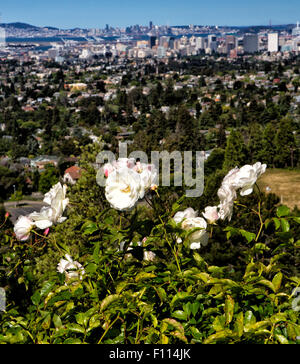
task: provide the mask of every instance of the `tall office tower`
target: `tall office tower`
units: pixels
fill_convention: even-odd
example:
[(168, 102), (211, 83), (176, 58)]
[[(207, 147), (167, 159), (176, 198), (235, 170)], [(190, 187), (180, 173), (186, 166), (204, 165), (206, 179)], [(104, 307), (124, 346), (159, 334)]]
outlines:
[(175, 38), (174, 37), (170, 37), (169, 43), (169, 47), (170, 49), (174, 49), (175, 45)]
[(206, 48), (206, 38), (202, 37), (196, 37), (196, 47), (195, 45), (196, 50), (202, 50)]
[(278, 52), (279, 48), (279, 40), (278, 33), (269, 33), (268, 36), (268, 52)]
[(166, 36), (161, 36), (159, 40), (159, 45), (166, 48), (169, 48), (170, 37)]
[(107, 33), (109, 30), (109, 24), (106, 24), (106, 28), (105, 29)]
[(152, 48), (156, 45), (156, 41), (157, 37), (155, 36), (150, 36), (149, 43), (150, 48)]
[(153, 22), (151, 21), (150, 20), (149, 25), (150, 30), (152, 30), (153, 26)]
[(229, 56), (231, 50), (235, 49), (236, 47), (236, 37), (232, 35), (227, 35), (226, 38), (226, 52)]
[(258, 35), (256, 34), (245, 34), (243, 40), (243, 45), (245, 54), (246, 53), (254, 53), (258, 51)]
[(212, 51), (216, 51), (217, 49), (217, 39), (216, 35), (212, 34), (211, 34), (209, 35), (208, 36), (208, 48)]

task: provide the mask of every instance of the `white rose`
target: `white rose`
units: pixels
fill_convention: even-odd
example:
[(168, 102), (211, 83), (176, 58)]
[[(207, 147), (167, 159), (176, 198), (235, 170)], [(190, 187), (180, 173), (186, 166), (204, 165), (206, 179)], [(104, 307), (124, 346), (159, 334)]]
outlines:
[(241, 193), (240, 191), (241, 196), (246, 196), (252, 193), (253, 191), (253, 187), (259, 177), (264, 173), (265, 173), (267, 167), (265, 164), (263, 165), (259, 162), (252, 166), (250, 165), (243, 166), (240, 170), (238, 174), (239, 181), (238, 182), (238, 187), (241, 188)]
[(134, 168), (135, 164), (135, 159), (133, 158), (127, 159), (129, 158), (119, 158), (118, 160), (113, 162), (112, 165), (115, 169), (127, 168), (131, 169)]
[[(144, 193), (148, 191), (151, 187), (158, 184), (158, 173), (154, 165), (137, 163), (137, 172), (140, 173), (143, 189), (142, 193), (144, 192)], [(140, 199), (141, 198), (145, 197), (141, 195)]]
[(20, 216), (16, 222), (14, 226), (14, 232), (18, 240), (23, 241), (24, 241), (28, 240), (31, 231), (35, 224), (29, 217), (25, 216)]
[(230, 221), (232, 217), (234, 202), (236, 200), (237, 196), (236, 191), (229, 185), (223, 183), (221, 187), (218, 191), (218, 196), (220, 200), (219, 211), (218, 215), (221, 220), (225, 220), (227, 217), (229, 221)]
[(217, 206), (211, 207), (210, 206), (205, 208), (205, 212), (203, 213), (202, 213), (204, 217), (209, 223), (209, 224), (213, 224), (219, 219), (218, 208)]
[(106, 181), (106, 186), (105, 191), (106, 197), (111, 206), (115, 209), (121, 211), (131, 210), (135, 205), (142, 194), (143, 187), (141, 181), (140, 174), (139, 174), (131, 169), (125, 168), (120, 169), (116, 170), (110, 174)]
[(191, 218), (196, 218), (198, 213), (191, 208), (187, 208), (185, 211), (181, 211), (176, 213), (173, 218), (173, 219), (177, 224), (181, 223), (184, 219)]
[(207, 225), (206, 221), (202, 218), (200, 217), (196, 217), (198, 218), (188, 218), (184, 220), (182, 224), (182, 228), (187, 231), (188, 231), (195, 228), (200, 228), (201, 230), (196, 231), (188, 237), (191, 243), (191, 249), (200, 249), (201, 245), (206, 246), (208, 243), (208, 235), (206, 231)]
[(67, 259), (61, 259), (57, 267), (57, 271), (62, 274), (66, 274), (66, 280), (74, 279), (79, 278), (81, 281), (83, 278), (84, 273), (85, 275), (85, 271), (82, 265), (78, 262), (73, 260), (70, 256), (71, 255), (66, 254), (65, 257)]
[(66, 185), (62, 186), (59, 182), (46, 194), (45, 193), (44, 202), (51, 206), (47, 207), (43, 207), (39, 212), (35, 212), (29, 215), (30, 218), (36, 222), (36, 226), (40, 229), (45, 229), (55, 224), (64, 222), (67, 219), (64, 217), (62, 217), (65, 209), (69, 202), (69, 198), (66, 198), (66, 193), (67, 187)]

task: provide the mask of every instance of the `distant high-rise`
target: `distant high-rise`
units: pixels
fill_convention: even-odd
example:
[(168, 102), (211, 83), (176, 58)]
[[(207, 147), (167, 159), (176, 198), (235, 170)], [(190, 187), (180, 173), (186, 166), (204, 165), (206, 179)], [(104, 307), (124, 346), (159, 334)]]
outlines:
[(156, 41), (157, 37), (155, 36), (151, 36), (149, 40), (149, 44), (150, 48), (152, 48), (156, 45)]
[(232, 35), (227, 35), (226, 38), (226, 50), (227, 54), (230, 54), (230, 51), (236, 48), (236, 37)]
[(278, 33), (269, 33), (268, 36), (268, 52), (278, 52), (279, 48), (279, 40)]
[(212, 34), (211, 34), (209, 35), (208, 36), (208, 48), (212, 51), (216, 51), (217, 49), (217, 39), (216, 35)]
[(258, 35), (256, 34), (245, 34), (243, 40), (243, 44), (244, 52), (247, 53), (253, 53), (258, 52)]
[(150, 30), (152, 30), (153, 26), (153, 22), (151, 21), (150, 20), (149, 25)]

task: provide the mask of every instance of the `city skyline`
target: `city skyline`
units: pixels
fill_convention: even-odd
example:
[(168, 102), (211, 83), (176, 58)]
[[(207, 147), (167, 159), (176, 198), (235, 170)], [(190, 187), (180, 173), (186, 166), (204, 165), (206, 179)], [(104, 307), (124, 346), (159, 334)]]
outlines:
[(103, 28), (108, 24), (113, 27), (124, 27), (136, 24), (148, 25), (151, 20), (154, 25), (186, 25), (190, 24), (203, 25), (234, 26), (248, 26), (276, 24), (283, 24), (296, 23), (300, 15), (300, 4), (298, 0), (291, 0), (284, 4), (278, 0), (253, 0), (250, 5), (236, 0), (225, 1), (215, 0), (213, 3), (193, 0), (180, 1), (174, 0), (143, 2), (132, 0), (123, 1), (119, 0), (107, 1), (86, 0), (83, 4), (80, 0), (54, 0), (50, 3), (32, 0), (15, 0), (1, 5), (2, 23), (22, 22), (42, 27), (51, 26), (63, 29), (78, 28)]

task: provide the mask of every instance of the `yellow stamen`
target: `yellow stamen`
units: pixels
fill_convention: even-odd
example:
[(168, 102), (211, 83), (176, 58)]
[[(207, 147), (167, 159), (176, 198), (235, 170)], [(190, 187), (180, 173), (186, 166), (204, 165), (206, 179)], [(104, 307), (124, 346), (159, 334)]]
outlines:
[(127, 186), (127, 188), (122, 190), (121, 191), (121, 192), (126, 193), (130, 193), (131, 191), (131, 190), (130, 186)]

